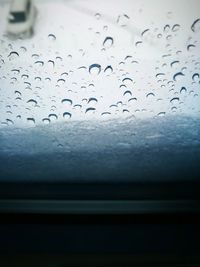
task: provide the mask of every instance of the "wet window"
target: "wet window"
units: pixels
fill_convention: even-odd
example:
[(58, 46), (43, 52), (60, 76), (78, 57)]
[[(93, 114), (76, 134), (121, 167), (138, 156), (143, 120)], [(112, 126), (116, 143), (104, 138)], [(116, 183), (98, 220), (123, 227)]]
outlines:
[[(76, 1), (33, 1), (38, 12), (33, 23), (34, 35), (30, 38), (10, 38), (7, 29), (6, 17), (9, 10), (9, 3), (4, 0), (0, 6), (0, 142), (2, 156), (13, 157), (18, 154), (18, 160), (25, 155), (33, 156), (29, 163), (29, 172), (30, 176), (38, 154), (44, 162), (47, 154), (53, 154), (49, 160), (54, 162), (63, 175), (73, 164), (73, 177), (85, 177), (83, 163), (86, 159), (88, 169), (95, 172), (96, 165), (105, 164), (111, 178), (112, 172), (122, 161), (119, 173), (125, 174), (127, 170), (133, 170), (128, 151), (137, 159), (133, 168), (149, 168), (166, 162), (159, 157), (151, 164), (147, 162), (152, 158), (144, 153), (142, 149), (151, 150), (152, 146), (157, 152), (162, 146), (164, 151), (178, 144), (183, 148), (188, 145), (193, 149), (199, 145), (200, 92), (200, 2), (196, 0), (134, 0), (110, 0)], [(25, 21), (24, 13), (14, 13), (12, 22)], [(75, 168), (76, 154), (83, 155), (84, 160), (80, 160), (80, 172)], [(99, 164), (88, 164), (100, 156)], [(111, 161), (102, 159), (110, 153)], [(47, 171), (52, 173), (51, 165)], [(123, 159), (119, 160), (120, 155), (124, 155)], [(188, 170), (190, 165), (187, 161)]]

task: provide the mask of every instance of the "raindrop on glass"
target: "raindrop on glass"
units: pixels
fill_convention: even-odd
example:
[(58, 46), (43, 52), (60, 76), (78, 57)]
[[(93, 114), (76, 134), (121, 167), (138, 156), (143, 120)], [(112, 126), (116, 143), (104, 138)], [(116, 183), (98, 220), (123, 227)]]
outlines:
[(101, 70), (101, 65), (97, 64), (93, 64), (89, 66), (89, 73), (93, 75), (97, 75), (100, 74)]

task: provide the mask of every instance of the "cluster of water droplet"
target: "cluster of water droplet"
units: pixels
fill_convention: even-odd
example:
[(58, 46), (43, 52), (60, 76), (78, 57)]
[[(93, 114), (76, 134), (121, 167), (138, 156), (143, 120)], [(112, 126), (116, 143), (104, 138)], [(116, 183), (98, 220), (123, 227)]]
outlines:
[[(198, 53), (200, 49), (200, 18), (195, 18), (190, 27), (190, 35), (184, 47), (179, 48), (179, 38), (183, 29), (179, 23), (158, 25), (158, 27), (152, 26), (143, 30), (124, 47), (119, 41), (120, 35), (112, 34), (101, 13), (95, 13), (94, 18), (97, 22), (97, 28), (101, 27), (101, 31), (91, 28), (84, 29), (92, 36), (86, 47), (67, 51), (63, 43), (69, 40), (61, 36), (57, 37), (57, 33), (47, 32), (43, 40), (36, 36), (30, 40), (10, 40), (1, 29), (0, 36), (0, 125), (4, 126), (22, 124), (28, 125), (47, 124), (60, 121), (107, 118), (114, 118), (132, 116), (136, 117), (161, 116), (168, 114), (183, 114), (191, 111), (200, 114), (200, 57)], [(120, 14), (116, 18), (114, 25), (119, 33), (122, 29), (129, 32), (132, 19), (128, 14)], [(151, 54), (156, 49), (156, 53), (150, 60), (143, 55)], [(3, 7), (0, 7), (0, 14), (3, 13)], [(67, 30), (61, 34), (67, 34)], [(60, 27), (63, 32), (64, 27)]]

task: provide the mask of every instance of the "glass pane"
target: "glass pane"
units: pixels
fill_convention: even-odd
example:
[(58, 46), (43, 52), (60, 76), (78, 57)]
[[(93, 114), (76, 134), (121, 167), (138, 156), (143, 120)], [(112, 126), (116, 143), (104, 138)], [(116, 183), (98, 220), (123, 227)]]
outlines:
[(0, 163), (1, 179), (45, 179), (87, 180), (158, 179), (162, 176), (172, 180), (178, 172), (190, 174), (192, 169), (198, 173), (196, 167), (199, 160), (200, 134), (200, 0), (89, 0), (59, 1), (34, 1), (38, 14), (35, 19), (34, 29), (35, 35), (29, 39), (10, 39), (6, 32), (6, 18), (9, 8), (9, 3), (5, 1), (0, 2), (0, 148)]

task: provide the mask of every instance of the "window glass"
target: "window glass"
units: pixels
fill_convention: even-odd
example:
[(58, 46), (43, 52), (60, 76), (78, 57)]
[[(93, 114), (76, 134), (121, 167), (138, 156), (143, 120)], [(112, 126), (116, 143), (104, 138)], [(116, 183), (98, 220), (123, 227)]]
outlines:
[[(78, 152), (90, 161), (98, 157), (91, 153), (101, 152), (99, 166), (104, 163), (104, 153), (111, 153), (113, 161), (108, 161), (109, 173), (120, 166), (123, 175), (127, 169), (132, 170), (133, 164), (126, 165), (126, 159), (130, 159), (129, 154), (125, 157), (125, 153), (134, 147), (134, 151), (141, 151), (138, 147), (148, 149), (158, 147), (156, 151), (162, 148), (170, 149), (174, 144), (195, 149), (199, 147), (200, 89), (200, 0), (107, 0), (43, 1), (35, 0), (34, 4), (38, 12), (34, 25), (34, 37), (25, 39), (20, 37), (14, 40), (7, 35), (6, 17), (9, 10), (9, 2), (5, 1), (0, 2), (0, 144), (2, 156), (42, 155), (52, 153), (51, 160), (56, 159), (57, 169), (67, 172), (67, 165), (59, 163), (63, 160), (74, 166), (74, 177), (86, 176), (83, 170), (87, 167), (93, 171), (97, 170), (96, 165), (84, 165), (83, 161), (79, 172), (73, 160)], [(147, 154), (137, 154), (138, 165), (143, 171), (148, 165), (157, 166), (163, 162), (158, 153), (157, 160)], [(13, 22), (25, 19), (22, 14), (15, 13)], [(119, 161), (118, 152), (124, 155), (123, 160)], [(186, 167), (186, 158), (180, 163)], [(57, 158), (58, 153), (65, 153)], [(119, 165), (124, 159), (124, 164)]]

